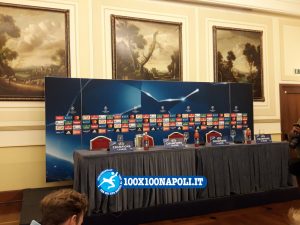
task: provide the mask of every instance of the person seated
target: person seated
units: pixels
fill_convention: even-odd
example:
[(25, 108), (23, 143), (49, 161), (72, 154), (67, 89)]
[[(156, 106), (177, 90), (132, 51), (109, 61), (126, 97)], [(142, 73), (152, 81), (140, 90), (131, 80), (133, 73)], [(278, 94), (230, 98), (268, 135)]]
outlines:
[(291, 153), (291, 158), (289, 161), (289, 172), (297, 177), (298, 187), (300, 184), (300, 118), (297, 123), (293, 124), (293, 127), (290, 133), (289, 134), (289, 145)]
[[(41, 225), (81, 225), (83, 221), (83, 217), (87, 211), (88, 203), (86, 196), (72, 189), (61, 189), (51, 193), (45, 196), (41, 201), (41, 212), (42, 214)], [(40, 224), (33, 220), (30, 225), (37, 225)]]
[(289, 144), (290, 148), (295, 150), (297, 155), (297, 158), (300, 158), (300, 117), (298, 121), (296, 122), (298, 123), (293, 124), (293, 127), (288, 136), (289, 138)]

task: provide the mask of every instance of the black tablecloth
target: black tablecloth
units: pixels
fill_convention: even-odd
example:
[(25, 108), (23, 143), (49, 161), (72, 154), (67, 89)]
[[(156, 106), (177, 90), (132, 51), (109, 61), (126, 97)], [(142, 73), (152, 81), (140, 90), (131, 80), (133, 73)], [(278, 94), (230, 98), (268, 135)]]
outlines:
[(104, 151), (76, 151), (74, 154), (74, 189), (88, 195), (89, 205), (89, 214), (93, 211), (106, 213), (107, 212), (115, 212), (164, 204), (170, 204), (183, 201), (196, 200), (196, 189), (131, 189), (121, 190), (117, 195), (111, 196), (106, 196), (96, 189), (96, 178), (103, 170), (112, 168), (117, 170), (121, 175), (128, 176), (140, 175), (157, 176), (187, 175), (191, 176), (196, 175), (195, 154), (194, 148), (178, 149), (161, 149), (157, 148), (154, 150), (117, 153), (112, 153)]
[(231, 146), (207, 147), (196, 150), (197, 166), (197, 175), (202, 175), (206, 177), (208, 181), (207, 189), (198, 191), (197, 198), (207, 198), (227, 196), (231, 194), (244, 194), (267, 191), (287, 187), (289, 174), (288, 171), (288, 143), (284, 142), (276, 142), (278, 143), (264, 144), (239, 145)]
[[(163, 149), (155, 148), (154, 150), (144, 151), (124, 152), (114, 153), (103, 151), (91, 151), (83, 150), (75, 151), (74, 156), (74, 189), (80, 192), (87, 194), (89, 201), (89, 213), (96, 212), (107, 213), (147, 207), (206, 198), (210, 198), (228, 196), (232, 194), (244, 194), (271, 190), (288, 187), (288, 144), (283, 142), (278, 143), (242, 145), (235, 145), (212, 147), (202, 147), (199, 149), (194, 149), (193, 147), (181, 149)], [(121, 190), (116, 196), (106, 196), (96, 189), (96, 177), (105, 169), (115, 169), (125, 176), (137, 175), (158, 176), (202, 175), (207, 178), (208, 184), (206, 190), (186, 189), (131, 189)]]

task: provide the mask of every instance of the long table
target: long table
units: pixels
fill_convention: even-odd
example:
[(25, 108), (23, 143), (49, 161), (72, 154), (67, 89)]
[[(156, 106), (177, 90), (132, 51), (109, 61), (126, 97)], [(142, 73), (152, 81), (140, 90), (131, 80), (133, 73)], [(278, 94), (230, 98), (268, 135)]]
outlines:
[[(267, 144), (235, 145), (213, 147), (209, 146), (203, 147), (196, 149), (192, 146), (186, 147), (182, 149), (165, 149), (159, 147), (146, 151), (120, 152), (115, 153), (104, 151), (97, 151), (79, 150), (74, 152), (74, 189), (87, 195), (89, 200), (89, 214), (94, 213), (120, 212), (122, 211), (187, 201), (228, 196), (232, 194), (245, 194), (273, 190), (283, 188), (288, 186), (288, 144), (284, 142)], [(98, 191), (96, 184), (96, 179), (100, 172), (110, 168), (115, 169), (125, 176), (135, 175), (156, 176), (175, 176), (187, 175), (191, 176), (196, 175), (206, 177), (208, 182), (207, 188), (203, 190), (199, 189), (131, 189), (121, 190), (117, 195), (111, 196), (107, 196)]]

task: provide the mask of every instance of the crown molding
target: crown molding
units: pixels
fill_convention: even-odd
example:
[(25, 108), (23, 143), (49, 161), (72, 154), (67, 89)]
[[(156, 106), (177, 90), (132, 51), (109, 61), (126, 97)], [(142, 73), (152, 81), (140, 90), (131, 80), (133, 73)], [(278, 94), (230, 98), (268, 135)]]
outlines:
[(294, 16), (300, 16), (300, 1), (298, 0), (263, 0), (265, 1), (257, 0), (250, 0), (252, 1), (246, 0), (162, 0), (165, 1), (181, 3), (187, 3), (201, 5), (206, 5), (211, 6), (237, 8), (246, 10), (261, 11), (273, 13), (277, 13), (282, 14)]

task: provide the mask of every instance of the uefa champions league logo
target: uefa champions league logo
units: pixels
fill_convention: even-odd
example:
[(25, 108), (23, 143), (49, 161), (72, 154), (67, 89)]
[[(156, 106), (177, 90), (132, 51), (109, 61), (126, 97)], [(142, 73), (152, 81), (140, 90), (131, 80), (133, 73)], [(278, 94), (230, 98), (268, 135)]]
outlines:
[(108, 195), (113, 195), (118, 193), (122, 186), (122, 178), (118, 171), (111, 169), (107, 169), (103, 171), (102, 171), (98, 177), (97, 178), (96, 182), (97, 186), (101, 193)]
[(106, 106), (104, 106), (104, 108), (102, 112), (105, 113), (109, 113), (108, 107)]
[(138, 113), (139, 111), (138, 110), (138, 106), (134, 106), (133, 110), (131, 111), (134, 113)]
[(215, 106), (211, 106), (210, 110), (208, 111), (213, 112), (217, 111), (215, 110)]
[(160, 112), (163, 113), (167, 112), (166, 111), (164, 107), (165, 106), (161, 106)]
[(187, 112), (191, 112), (191, 107), (189, 106), (187, 106), (185, 111)]
[(76, 111), (74, 106), (72, 105), (69, 111), (70, 114), (76, 114)]
[(234, 110), (232, 111), (236, 112), (239, 112), (238, 106), (234, 106)]

